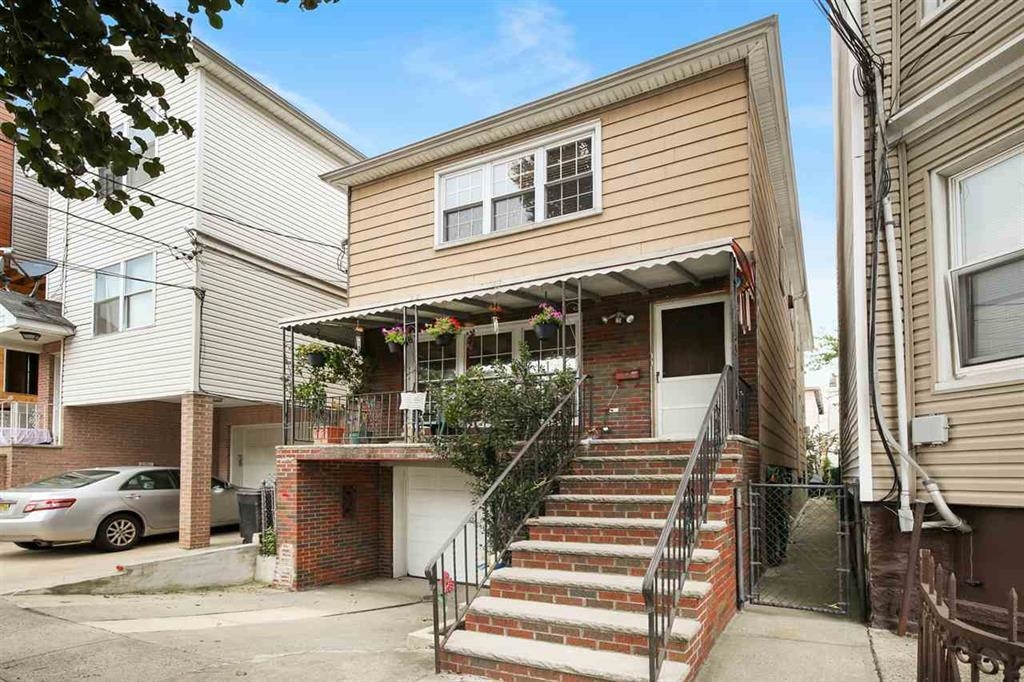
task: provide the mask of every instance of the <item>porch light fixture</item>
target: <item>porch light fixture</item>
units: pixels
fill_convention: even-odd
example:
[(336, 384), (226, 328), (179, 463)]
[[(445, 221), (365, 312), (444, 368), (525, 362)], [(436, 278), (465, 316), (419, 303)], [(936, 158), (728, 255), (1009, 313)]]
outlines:
[(355, 347), (357, 352), (361, 352), (363, 344), (363, 338), (364, 328), (361, 324), (357, 322), (354, 329), (355, 331)]
[(635, 315), (631, 314), (627, 314), (619, 311), (611, 315), (602, 316), (601, 320), (604, 325), (613, 322), (620, 325), (624, 323), (627, 324), (632, 324), (635, 320)]
[(36, 332), (25, 331), (21, 331), (20, 334), (24, 340), (29, 341), (39, 341), (41, 338), (41, 334)]

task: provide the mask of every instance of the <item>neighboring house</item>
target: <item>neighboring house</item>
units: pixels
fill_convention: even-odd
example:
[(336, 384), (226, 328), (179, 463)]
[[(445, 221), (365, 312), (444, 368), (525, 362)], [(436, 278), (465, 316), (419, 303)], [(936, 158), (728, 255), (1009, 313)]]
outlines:
[[(851, 53), (837, 44), (834, 54), (840, 287), (841, 447), (844, 478), (859, 494), (863, 509), (872, 622), (891, 626), (899, 614), (915, 500), (930, 499), (920, 479), (898, 451), (903, 447), (935, 483), (954, 515), (967, 522), (972, 532), (961, 533), (935, 528), (950, 525), (941, 515), (929, 514), (921, 543), (934, 551), (944, 567), (956, 571), (960, 599), (1005, 607), (1008, 589), (1022, 586), (1024, 519), (1024, 0), (859, 0), (849, 4), (884, 66), (882, 109), (892, 212), (892, 247), (881, 228), (876, 242), (871, 158), (878, 138)], [(877, 379), (881, 419), (893, 436), (896, 465), (890, 464), (873, 418), (870, 341), (877, 346)], [(871, 326), (872, 252), (878, 243), (877, 320)], [(903, 480), (903, 498), (893, 492), (894, 476)], [(970, 615), (994, 625), (999, 617), (984, 619), (977, 608)]]
[[(798, 478), (803, 464), (803, 354), (812, 339), (777, 24), (771, 18), (325, 175), (327, 182), (350, 195), (350, 298), (348, 306), (293, 316), (281, 324), (287, 332), (360, 348), (376, 362), (369, 394), (350, 396), (336, 424), (347, 443), (314, 443), (309, 414), (297, 399), (285, 417), (291, 444), (278, 450), (278, 583), (297, 589), (379, 575), (418, 577), (475, 505), (466, 476), (438, 462), (427, 439), (443, 425), (429, 410), (433, 387), (473, 366), (507, 362), (523, 342), (541, 371), (553, 363), (590, 375), (586, 388), (594, 406), (591, 452), (626, 460), (614, 474), (563, 481), (562, 514), (542, 519), (564, 540), (574, 524), (584, 534), (611, 523), (631, 537), (658, 536), (686, 459), (713, 400), (723, 399), (728, 410), (748, 405), (750, 418), (733, 420), (728, 443), (707, 444), (730, 452), (718, 480), (759, 479), (763, 464), (787, 468)], [(699, 555), (720, 569), (722, 583), (706, 605), (706, 638), (721, 630), (736, 606), (732, 513), (714, 507), (722, 520), (721, 549)], [(533, 642), (459, 630), (446, 646), (446, 668), (475, 672), (455, 654), (475, 636), (481, 648), (465, 655), (495, 660), (521, 647), (521, 663), (535, 654)], [(546, 301), (567, 315), (564, 335), (545, 342), (526, 321)], [(604, 589), (599, 560), (563, 558), (583, 582), (550, 584), (550, 590)], [(424, 323), (449, 314), (465, 327), (447, 346), (419, 334)], [(381, 328), (404, 323), (413, 339), (400, 354), (385, 349)], [(619, 598), (639, 610), (639, 579), (620, 576), (629, 586), (609, 587), (606, 610)], [(647, 671), (646, 618), (641, 642), (616, 659), (626, 668)], [(630, 546), (609, 571), (643, 570), (650, 549)], [(401, 391), (427, 397), (423, 421), (402, 407)], [(511, 588), (512, 574), (504, 568), (491, 578), (491, 595)], [(565, 672), (574, 649), (565, 646), (546, 669)], [(606, 494), (613, 489), (637, 505), (633, 513)], [(518, 569), (524, 583), (548, 573)], [(294, 343), (287, 344), (285, 366), (296, 364)], [(593, 651), (595, 667), (615, 655)], [(608, 611), (594, 610), (598, 631)], [(686, 654), (695, 667), (704, 648)], [(557, 557), (568, 544), (544, 549)], [(561, 603), (591, 604), (582, 596)], [(506, 599), (517, 610), (534, 606)], [(654, 463), (638, 474), (635, 463)], [(542, 592), (532, 583), (521, 592)]]
[[(0, 485), (7, 481), (8, 454), (5, 449), (12, 444), (42, 444), (51, 442), (53, 437), (49, 426), (51, 405), (39, 395), (47, 392), (50, 376), (40, 376), (40, 351), (44, 344), (61, 339), (74, 331), (74, 327), (60, 316), (60, 303), (44, 300), (45, 282), (42, 278), (52, 267), (39, 261), (46, 253), (47, 191), (22, 170), (13, 144), (5, 140), (0, 143), (0, 246), (3, 280), (0, 294), (0, 433)], [(0, 106), (0, 121), (11, 120), (13, 116)], [(36, 279), (26, 277), (26, 271)]]
[(822, 431), (839, 433), (839, 418), (838, 389), (836, 385), (836, 378), (834, 374), (828, 386), (824, 388), (816, 386), (804, 388), (804, 403), (805, 425), (808, 429), (817, 428)]
[[(142, 220), (105, 211), (100, 200), (70, 201), (51, 194), (48, 257), (64, 265), (48, 278), (48, 297), (59, 302), (77, 331), (65, 343), (46, 346), (39, 373), (55, 377), (48, 400), (59, 402), (59, 421), (53, 428), (59, 447), (25, 453), (15, 484), (67, 467), (147, 463), (182, 467), (181, 542), (188, 547), (207, 544), (210, 474), (252, 487), (273, 475), (275, 445), (279, 442), (282, 389), (278, 319), (300, 308), (311, 311), (344, 304), (347, 293), (342, 254), (346, 235), (347, 195), (321, 181), (318, 175), (363, 158), (359, 152), (198, 40), (193, 46), (201, 60), (184, 81), (149, 64), (137, 68), (164, 84), (172, 111), (196, 129), (191, 139), (172, 134), (159, 138), (149, 153), (159, 157), (167, 170), (155, 179), (140, 170), (116, 179), (101, 171), (111, 188), (118, 182), (153, 193), (155, 206), (146, 206)], [(114, 127), (125, 125), (125, 116), (113, 101), (99, 99), (94, 106), (109, 113)]]

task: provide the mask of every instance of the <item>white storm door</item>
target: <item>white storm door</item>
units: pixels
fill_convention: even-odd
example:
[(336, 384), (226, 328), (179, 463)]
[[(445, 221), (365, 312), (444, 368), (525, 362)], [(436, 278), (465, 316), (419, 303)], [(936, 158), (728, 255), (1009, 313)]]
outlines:
[(271, 425), (237, 426), (232, 429), (231, 439), (232, 453), (231, 481), (234, 485), (249, 488), (258, 488), (263, 481), (270, 482), (274, 480), (276, 468), (276, 447), (282, 443), (282, 428), (277, 424)]
[[(474, 500), (469, 477), (461, 472), (449, 467), (407, 467), (406, 531), (406, 549), (407, 571), (410, 576), (423, 577), (426, 565), (465, 518), (473, 507)], [(457, 551), (458, 577), (461, 582), (466, 571), (464, 564), (465, 559), (461, 536)], [(473, 532), (471, 528), (467, 547), (470, 554), (468, 570), (473, 571)], [(453, 576), (457, 573), (451, 567), (453, 559), (450, 549), (446, 555), (446, 568)]]
[(654, 305), (653, 341), (655, 378), (655, 404), (656, 436), (669, 438), (694, 439), (709, 405), (723, 367), (730, 362), (731, 348), (730, 319), (727, 296), (690, 299)]

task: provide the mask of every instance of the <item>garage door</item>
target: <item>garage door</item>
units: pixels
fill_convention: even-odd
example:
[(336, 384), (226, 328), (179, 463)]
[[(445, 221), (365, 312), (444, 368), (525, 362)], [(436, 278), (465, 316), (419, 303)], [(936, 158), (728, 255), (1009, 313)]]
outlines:
[[(422, 577), (427, 563), (473, 507), (473, 497), (470, 487), (470, 479), (463, 473), (447, 467), (409, 467), (407, 477), (406, 526), (406, 555), (409, 575)], [(460, 565), (462, 560), (460, 547)]]
[(240, 426), (233, 427), (231, 440), (232, 452), (231, 483), (239, 486), (255, 488), (260, 486), (261, 482), (274, 480), (276, 448), (281, 443), (282, 431), (278, 423), (268, 425)]

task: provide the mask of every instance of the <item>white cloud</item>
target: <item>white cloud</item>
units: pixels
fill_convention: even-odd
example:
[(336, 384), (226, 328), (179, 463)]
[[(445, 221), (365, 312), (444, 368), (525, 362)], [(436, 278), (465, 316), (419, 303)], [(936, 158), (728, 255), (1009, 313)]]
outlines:
[[(488, 109), (498, 109), (580, 83), (590, 78), (591, 68), (577, 56), (574, 31), (559, 9), (542, 0), (531, 0), (499, 7), (494, 19), (497, 23), (493, 32), (481, 30), (474, 39), (463, 36), (448, 36), (444, 39), (424, 42), (414, 48), (403, 60), (406, 70), (412, 75), (425, 78), (474, 100)], [(478, 42), (480, 38), (487, 40), (483, 45)]]

